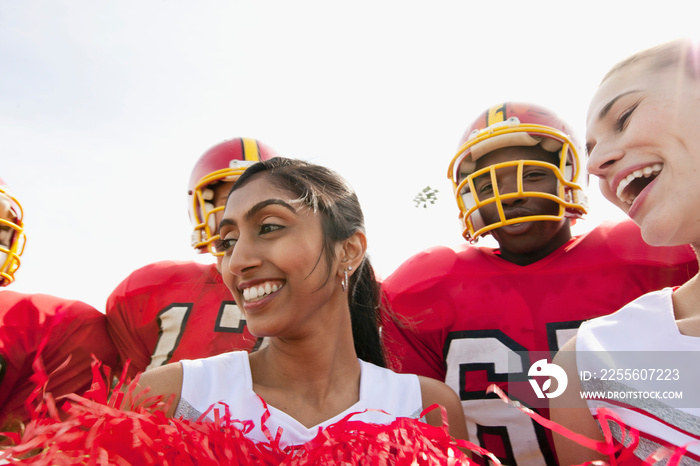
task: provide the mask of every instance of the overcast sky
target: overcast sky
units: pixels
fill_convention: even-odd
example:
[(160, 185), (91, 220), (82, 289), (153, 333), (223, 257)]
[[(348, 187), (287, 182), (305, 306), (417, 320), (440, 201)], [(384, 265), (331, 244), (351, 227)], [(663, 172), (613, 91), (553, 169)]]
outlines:
[[(315, 1), (0, 0), (0, 175), (24, 205), (28, 241), (21, 268), (10, 290), (40, 292), (86, 301), (102, 311), (108, 294), (130, 271), (159, 259), (211, 261), (191, 250), (186, 192), (190, 169), (207, 148), (225, 139), (242, 136), (257, 138), (288, 156), (306, 159), (338, 170), (356, 189), (365, 210), (372, 259), (380, 275), (386, 276), (411, 255), (432, 245), (462, 243), (456, 205), (446, 173), (461, 133), (482, 110), (504, 100), (531, 101), (551, 108), (572, 124), (582, 140), (587, 103), (607, 68), (627, 55), (663, 41), (695, 34), (698, 19), (687, 0), (646, 1), (414, 1), (356, 0), (352, 2)], [(606, 218), (622, 218), (591, 187), (592, 215), (575, 227), (582, 232)], [(439, 190), (437, 205), (416, 210), (412, 199), (427, 184)]]

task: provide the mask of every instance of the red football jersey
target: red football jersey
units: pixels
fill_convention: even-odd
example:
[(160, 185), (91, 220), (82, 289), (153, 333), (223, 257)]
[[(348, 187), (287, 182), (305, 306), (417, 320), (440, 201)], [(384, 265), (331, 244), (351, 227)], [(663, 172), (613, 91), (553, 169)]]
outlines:
[[(526, 352), (540, 351), (551, 357), (575, 332), (582, 321), (612, 312), (647, 292), (684, 283), (698, 271), (697, 260), (690, 247), (656, 248), (644, 244), (638, 227), (629, 220), (616, 224), (605, 223), (586, 234), (574, 238), (545, 258), (526, 266), (519, 266), (501, 259), (497, 250), (465, 244), (455, 249), (443, 247), (432, 248), (409, 259), (384, 281), (383, 287), (393, 311), (404, 323), (387, 322), (383, 331), (389, 361), (398, 371), (428, 376), (444, 381), (461, 396), (471, 441), (477, 442), (501, 458), (504, 464), (535, 465), (556, 464), (550, 434), (524, 414), (484, 391), (494, 382), (508, 394), (508, 379), (528, 385), (528, 368), (543, 354), (531, 355)], [(513, 360), (519, 361), (520, 369), (514, 372)], [(546, 416), (549, 410), (541, 409), (540, 413)]]
[(222, 280), (214, 264), (207, 265), (194, 262), (162, 261), (142, 267), (129, 275), (112, 293), (108, 299), (106, 311), (109, 332), (118, 349), (122, 364), (130, 359), (129, 372), (130, 377), (147, 369), (183, 359), (197, 359), (235, 350), (252, 351), (257, 339), (248, 332), (245, 319)]
[[(55, 398), (70, 393), (83, 394), (91, 385), (93, 379), (91, 368), (93, 354), (106, 365), (116, 368), (117, 352), (108, 335), (105, 316), (86, 303), (40, 294), (25, 294), (3, 289), (0, 293), (0, 419), (4, 421), (17, 418), (25, 423), (29, 416), (25, 409), (25, 402), (38, 385), (29, 378), (34, 374), (33, 363), (39, 350), (41, 359), (49, 378), (47, 389)], [(56, 370), (68, 360), (67, 365)]]

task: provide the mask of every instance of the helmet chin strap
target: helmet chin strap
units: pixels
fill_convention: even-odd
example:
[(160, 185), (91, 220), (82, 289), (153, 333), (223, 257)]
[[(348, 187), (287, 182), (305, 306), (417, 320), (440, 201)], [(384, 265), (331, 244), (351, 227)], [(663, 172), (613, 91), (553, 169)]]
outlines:
[(0, 248), (9, 248), (11, 244), (13, 237), (14, 229), (10, 228), (0, 228)]
[(211, 215), (211, 211), (215, 208), (213, 203), (205, 202), (205, 210), (204, 215), (207, 216), (207, 223), (210, 229), (212, 235), (214, 235), (217, 229), (216, 220), (215, 215)]
[(0, 277), (0, 286), (5, 286), (13, 281), (12, 277), (8, 273), (10, 264), (8, 264), (9, 256), (6, 252), (0, 250), (0, 273), (3, 273)]

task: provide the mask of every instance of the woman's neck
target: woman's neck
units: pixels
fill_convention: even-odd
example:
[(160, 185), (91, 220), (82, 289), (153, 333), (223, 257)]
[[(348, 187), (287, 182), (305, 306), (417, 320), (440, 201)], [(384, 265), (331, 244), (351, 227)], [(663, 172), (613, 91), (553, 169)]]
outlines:
[(688, 336), (700, 337), (700, 279), (697, 274), (673, 293), (673, 303), (675, 319), (681, 333)]
[(328, 330), (311, 338), (291, 340), (280, 338), (270, 338), (265, 347), (249, 356), (253, 384), (253, 390), (269, 404), (288, 414), (307, 427), (312, 427), (342, 412), (358, 401), (361, 369), (354, 348), (351, 331), (343, 331), (335, 332)]
[(266, 344), (258, 351), (250, 355), (251, 369), (254, 383), (260, 383), (272, 386), (283, 386), (287, 387), (291, 384), (299, 383), (304, 385), (315, 380), (322, 382), (331, 378), (336, 371), (341, 372), (343, 367), (357, 363), (357, 356), (355, 352), (351, 334), (347, 336), (337, 336), (321, 339), (290, 340), (272, 337), (266, 339)]

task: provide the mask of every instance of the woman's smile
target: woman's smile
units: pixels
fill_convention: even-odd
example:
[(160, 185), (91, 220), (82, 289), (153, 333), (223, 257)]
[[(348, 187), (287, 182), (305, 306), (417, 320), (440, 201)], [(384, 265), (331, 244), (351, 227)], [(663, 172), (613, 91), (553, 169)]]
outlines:
[(276, 292), (283, 285), (279, 285), (276, 283), (267, 281), (263, 284), (257, 285), (242, 289), (243, 297), (245, 302), (254, 302), (259, 300), (272, 293)]

